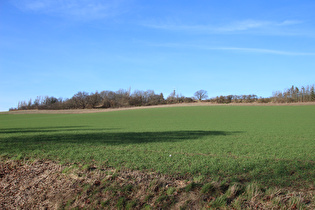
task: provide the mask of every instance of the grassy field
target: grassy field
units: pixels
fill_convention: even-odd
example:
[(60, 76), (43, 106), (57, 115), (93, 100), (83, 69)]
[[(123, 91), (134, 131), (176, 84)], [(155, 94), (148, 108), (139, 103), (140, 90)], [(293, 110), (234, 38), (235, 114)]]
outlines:
[(17, 159), (30, 158), (57, 160), (63, 163), (72, 163), (83, 166), (95, 165), (101, 167), (125, 168), (138, 170), (159, 172), (176, 177), (198, 180), (209, 180), (240, 183), (258, 183), (263, 186), (272, 187), (292, 187), (298, 189), (306, 188), (314, 184), (315, 170), (315, 106), (217, 106), (199, 107), (178, 107), (135, 110), (128, 110), (113, 112), (81, 114), (36, 114), (14, 115), (4, 114), (0, 115), (0, 153), (2, 157)]
[[(313, 209), (315, 205), (315, 106), (210, 106), (168, 107), (149, 109), (123, 110), (112, 112), (76, 114), (0, 114), (0, 177), (3, 186), (12, 188), (0, 192), (7, 195), (2, 204), (9, 209), (18, 206), (28, 208), (49, 208), (38, 204), (50, 202), (50, 208), (70, 208), (165, 209), (169, 208), (180, 209), (199, 209), (203, 208), (224, 209), (273, 209)], [(46, 195), (52, 190), (46, 186), (54, 186), (55, 194), (63, 195), (60, 201)], [(25, 195), (43, 193), (42, 197), (30, 197), (27, 204)], [(17, 197), (8, 197), (12, 194), (22, 196), (26, 202), (18, 203)], [(60, 178), (65, 185), (55, 184)], [(39, 192), (38, 183), (42, 183), (43, 189)], [(71, 191), (69, 186), (75, 186), (75, 191)], [(49, 178), (48, 173), (57, 178)], [(54, 163), (61, 163), (61, 168)], [(30, 180), (26, 185), (24, 180)], [(24, 186), (19, 185), (22, 180)]]

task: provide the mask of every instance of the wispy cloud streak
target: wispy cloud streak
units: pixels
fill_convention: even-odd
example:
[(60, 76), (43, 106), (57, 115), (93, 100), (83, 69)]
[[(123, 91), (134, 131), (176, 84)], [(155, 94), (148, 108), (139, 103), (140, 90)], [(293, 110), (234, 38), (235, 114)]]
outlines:
[(124, 0), (111, 0), (107, 1), (87, 0), (13, 0), (12, 2), (15, 6), (24, 11), (28, 12), (32, 12), (50, 15), (57, 16), (67, 17), (71, 18), (87, 20), (92, 19), (99, 19), (118, 15), (124, 13), (125, 8), (124, 7)]
[(258, 54), (256, 53), (263, 54), (284, 55), (287, 56), (315, 56), (315, 53), (302, 52), (288, 51), (270, 49), (258, 48), (235, 47), (211, 47), (199, 45), (178, 44), (176, 43), (166, 43), (164, 44), (148, 44), (148, 45), (156, 47), (178, 48), (187, 48), (204, 50), (215, 51), (229, 51), (239, 53), (253, 53)]
[(274, 21), (249, 20), (244, 20), (242, 21), (237, 21), (225, 24), (217, 25), (194, 25), (172, 24), (143, 24), (143, 26), (151, 28), (166, 30), (181, 31), (195, 32), (210, 33), (235, 33), (252, 31), (253, 32), (257, 31), (258, 32), (266, 32), (270, 33), (275, 29), (282, 29), (303, 23), (301, 21), (293, 20), (288, 20), (276, 22)]
[(223, 31), (221, 32), (228, 31), (244, 31), (254, 29), (263, 29), (281, 27), (293, 25), (296, 25), (302, 23), (301, 21), (290, 20), (286, 20), (281, 22), (265, 21), (251, 20), (246, 20), (242, 21), (237, 21), (222, 27), (218, 27), (213, 30), (219, 31)]
[(253, 53), (270, 54), (281, 55), (298, 56), (314, 56), (315, 54), (315, 53), (296, 52), (288, 51), (275, 50), (271, 49), (253, 48), (248, 48), (232, 47), (219, 47), (215, 48), (207, 48), (210, 50), (214, 50), (231, 51), (242, 52)]

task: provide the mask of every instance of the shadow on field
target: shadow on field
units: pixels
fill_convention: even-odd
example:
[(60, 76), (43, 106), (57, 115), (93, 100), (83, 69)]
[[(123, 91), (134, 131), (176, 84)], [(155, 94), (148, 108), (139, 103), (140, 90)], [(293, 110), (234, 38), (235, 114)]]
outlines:
[[(53, 129), (47, 129), (43, 128), (37, 129), (29, 129), (4, 130), (6, 131), (0, 130), (0, 132), (5, 133), (18, 134), (3, 138), (1, 141), (6, 143), (10, 148), (10, 144), (15, 145), (21, 143), (30, 146), (38, 144), (48, 143), (51, 144), (56, 143), (60, 144), (65, 143), (90, 144), (106, 144), (110, 145), (131, 144), (147, 143), (162, 142), (175, 142), (187, 140), (192, 140), (207, 136), (223, 136), (230, 135), (243, 132), (238, 131), (234, 132), (226, 131), (204, 131), (200, 130), (190, 131), (178, 131), (156, 132), (109, 132), (105, 129), (101, 129), (102, 131), (97, 132), (93, 132), (93, 129), (77, 129), (79, 128), (73, 129), (81, 133), (72, 132), (72, 128), (64, 129), (64, 126), (61, 130)], [(36, 132), (32, 135), (30, 135), (29, 132)], [(88, 131), (86, 132), (80, 132), (82, 131)]]
[[(121, 159), (117, 162), (122, 161), (131, 162), (134, 160), (122, 160), (128, 156), (124, 156), (125, 150), (119, 150), (119, 146), (161, 143), (191, 141), (191, 147), (195, 146), (193, 141), (203, 138), (211, 144), (215, 137), (237, 135), (245, 132), (243, 131), (223, 131), (187, 130), (155, 132), (119, 132), (119, 128), (97, 129), (86, 127), (69, 127), (36, 128), (24, 129), (0, 129), (0, 133), (7, 135), (0, 135), (0, 155), (17, 156), (45, 156), (47, 153), (49, 158), (53, 158), (59, 157), (76, 159), (78, 161), (85, 160), (91, 160), (94, 155), (102, 161), (108, 159), (107, 154), (108, 151), (104, 147), (117, 145), (118, 151), (116, 154)], [(280, 159), (273, 156), (269, 156), (257, 158), (255, 156), (233, 155), (233, 152), (222, 153), (223, 147), (218, 146), (218, 154), (214, 156), (195, 153), (190, 153), (190, 149), (186, 147), (185, 152), (188, 158), (180, 160), (183, 165), (179, 165), (173, 169), (185, 171), (194, 174), (204, 174), (211, 176), (229, 177), (234, 180), (242, 183), (254, 181), (264, 184), (269, 184), (279, 186), (301, 186), (305, 183), (314, 182), (309, 178), (314, 176), (314, 163), (312, 160)], [(164, 165), (155, 166), (154, 162), (146, 161), (134, 163), (150, 168), (156, 168), (160, 170), (170, 171), (169, 167), (176, 163), (171, 159), (167, 159)], [(196, 164), (187, 168), (185, 164), (190, 162)], [(193, 156), (203, 155), (201, 159)], [(115, 160), (111, 160), (111, 164), (116, 164)], [(217, 138), (216, 140), (224, 140), (225, 138)], [(199, 146), (205, 142), (198, 142)], [(255, 147), (251, 152), (255, 153)], [(157, 150), (159, 150), (159, 145), (156, 146)], [(137, 151), (131, 149), (132, 153)], [(94, 151), (94, 147), (99, 149)], [(209, 164), (208, 159), (212, 159)], [(160, 156), (158, 152), (156, 156)]]
[[(86, 126), (62, 126), (58, 127), (49, 127), (31, 128), (14, 128), (0, 129), (0, 134), (14, 134), (33, 133), (44, 133), (59, 132), (78, 131), (87, 131), (94, 130), (98, 130), (100, 129), (96, 129), (86, 128)], [(108, 129), (101, 129), (104, 130), (110, 130)], [(114, 129), (117, 130), (117, 128)]]

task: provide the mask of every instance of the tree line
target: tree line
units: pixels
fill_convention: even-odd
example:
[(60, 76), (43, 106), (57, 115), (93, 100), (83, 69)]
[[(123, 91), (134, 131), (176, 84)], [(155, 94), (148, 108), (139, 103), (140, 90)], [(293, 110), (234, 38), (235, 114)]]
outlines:
[(267, 98), (259, 97), (258, 96), (253, 94), (248, 94), (250, 95), (236, 95), (218, 96), (205, 101), (208, 101), (214, 103), (255, 103), (253, 102), (260, 103), (268, 103), (272, 101), (271, 98)]
[(283, 103), (302, 102), (308, 102), (315, 101), (315, 90), (314, 85), (308, 85), (305, 87), (303, 86), (299, 88), (292, 85), (292, 87), (287, 89), (284, 91), (283, 92), (279, 91), (273, 92), (272, 101), (272, 102), (279, 103)]
[(254, 94), (246, 95), (237, 95), (217, 96), (209, 99), (206, 90), (199, 90), (195, 92), (194, 97), (186, 97), (176, 93), (175, 90), (165, 99), (163, 93), (157, 94), (152, 90), (143, 91), (139, 90), (135, 90), (132, 94), (130, 90), (121, 89), (117, 91), (106, 91), (90, 93), (80, 91), (71, 97), (66, 99), (46, 96), (42, 97), (38, 96), (35, 100), (30, 99), (29, 101), (20, 101), (17, 108), (11, 108), (10, 111), (19, 110), (26, 110), (37, 109), (41, 110), (78, 109), (112, 108), (113, 108), (156, 105), (182, 103), (190, 103), (198, 101), (217, 103), (283, 103), (306, 102), (310, 102), (315, 101), (315, 96), (314, 85), (309, 85), (305, 87), (303, 86), (299, 88), (294, 86), (288, 89), (285, 89), (283, 92), (279, 91), (274, 92), (271, 97), (263, 98)]
[(314, 102), (315, 100), (315, 96), (314, 85), (308, 85), (305, 87), (303, 86), (299, 88), (293, 85), (291, 88), (286, 89), (283, 91), (279, 91), (273, 92), (272, 96), (270, 97), (263, 98), (253, 94), (247, 95), (236, 95), (218, 96), (204, 101), (207, 101), (215, 103), (255, 103), (253, 102), (260, 103), (286, 103), (307, 102)]
[(165, 100), (163, 93), (157, 94), (152, 90), (143, 91), (139, 90), (136, 90), (132, 93), (128, 90), (121, 89), (117, 91), (106, 91), (90, 93), (80, 91), (68, 99), (59, 98), (46, 96), (42, 97), (38, 96), (35, 100), (30, 99), (29, 101), (20, 101), (17, 108), (11, 108), (10, 111), (19, 110), (26, 110), (37, 109), (41, 110), (50, 109), (54, 110), (65, 109), (82, 109), (105, 108), (117, 108), (124, 107), (143, 106), (158, 105), (162, 104), (187, 103), (195, 101), (191, 98), (185, 97), (181, 95), (176, 94), (174, 90)]

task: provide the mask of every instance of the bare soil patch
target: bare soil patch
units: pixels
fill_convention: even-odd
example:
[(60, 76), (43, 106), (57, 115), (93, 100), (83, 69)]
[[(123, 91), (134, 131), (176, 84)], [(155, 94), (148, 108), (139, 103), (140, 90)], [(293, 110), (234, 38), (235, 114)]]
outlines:
[[(204, 207), (225, 209), (229, 209), (237, 207), (241, 208), (260, 209), (282, 208), (287, 209), (298, 209), (302, 207), (305, 209), (315, 209), (314, 196), (314, 187), (299, 191), (279, 189), (263, 192), (263, 189), (248, 190), (249, 186), (233, 185), (227, 185), (227, 183), (214, 182), (209, 179), (208, 185), (202, 183), (194, 182), (188, 178), (175, 178), (155, 172), (146, 172), (127, 170), (116, 170), (112, 168), (98, 168), (92, 165), (88, 167), (78, 167), (74, 165), (61, 165), (49, 160), (26, 161), (18, 160), (2, 160), (0, 163), (0, 209), (70, 209), (75, 208), (98, 209), (104, 208), (109, 209), (141, 209), (148, 207), (155, 209), (200, 209)], [(250, 185), (251, 189), (256, 185)], [(207, 188), (204, 186), (211, 186)]]
[(61, 166), (50, 161), (37, 161), (32, 163), (30, 162), (25, 164), (20, 161), (8, 161), (4, 163), (2, 162), (0, 166), (0, 181), (1, 179), (0, 188), (0, 203), (1, 209), (35, 209), (43, 208), (56, 209), (61, 206), (62, 202), (68, 199), (76, 193), (78, 192), (79, 183), (68, 178), (60, 172), (63, 170)]

